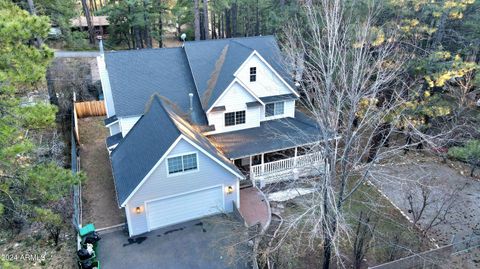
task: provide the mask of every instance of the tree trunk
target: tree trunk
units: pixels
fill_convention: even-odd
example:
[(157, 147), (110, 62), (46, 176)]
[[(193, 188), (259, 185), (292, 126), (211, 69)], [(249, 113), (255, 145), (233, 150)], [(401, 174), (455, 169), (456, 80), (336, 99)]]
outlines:
[(133, 28), (135, 39), (135, 47), (136, 49), (140, 49), (143, 48), (143, 45), (140, 30), (138, 26), (134, 26)]
[(86, 17), (87, 24), (89, 36), (89, 40), (90, 44), (95, 44), (94, 28), (93, 27), (91, 17), (90, 10), (86, 1), (87, 0), (81, 0), (82, 5), (85, 17)]
[[(163, 13), (161, 9), (159, 12), (158, 24), (159, 38), (158, 43), (159, 41), (159, 47), (162, 48), (163, 46), (163, 22), (162, 17)], [(161, 4), (161, 0), (159, 1)], [(178, 27), (180, 28), (180, 24)]]
[(200, 40), (201, 36), (200, 31), (200, 23), (199, 6), (199, 0), (194, 0), (194, 21), (195, 35), (195, 39), (196, 41)]
[(145, 44), (147, 48), (152, 48), (152, 42), (150, 30), (150, 23), (148, 18), (147, 9), (147, 5), (146, 0), (144, 0), (143, 3), (144, 25), (144, 38)]
[(225, 34), (224, 19), (224, 15), (222, 12), (220, 20), (220, 26), (219, 24), (220, 30), (220, 38), (225, 38)]
[(212, 39), (217, 39), (216, 26), (216, 20), (215, 22), (216, 18), (215, 13), (212, 12), (211, 16), (212, 20), (211, 19), (212, 35)]
[(203, 19), (204, 25), (205, 39), (209, 39), (209, 26), (208, 9), (208, 0), (203, 0), (203, 9), (204, 21)]
[(259, 10), (259, 0), (257, 0), (256, 3), (256, 19), (255, 30), (255, 34), (257, 37), (260, 33), (260, 27)]
[(200, 18), (200, 38), (201, 40), (205, 40), (205, 33), (204, 29), (205, 31), (204, 22), (204, 18), (202, 15)]
[(53, 66), (52, 66), (47, 69), (46, 73), (47, 87), (49, 98), (50, 103), (54, 105), (59, 106), (59, 102), (58, 98), (56, 94), (55, 87), (52, 75), (51, 68), (53, 68)]
[(443, 12), (443, 13), (438, 24), (437, 23), (437, 28), (435, 34), (433, 45), (433, 48), (436, 49), (442, 43), (444, 36), (445, 32), (445, 28), (447, 19), (447, 12)]
[(236, 0), (233, 4), (232, 2), (231, 13), (231, 28), (232, 26), (231, 36), (236, 37), (238, 33), (237, 32), (237, 12), (238, 6), (237, 8), (237, 4)]
[[(27, 0), (27, 1), (29, 8), (29, 12), (32, 16), (36, 16), (37, 15), (35, 6), (33, 0)], [(42, 46), (43, 42), (42, 38), (36, 36), (35, 39), (35, 45), (38, 49), (39, 48)]]
[(231, 9), (225, 9), (225, 35), (228, 39), (229, 38), (232, 36), (231, 31), (230, 19)]

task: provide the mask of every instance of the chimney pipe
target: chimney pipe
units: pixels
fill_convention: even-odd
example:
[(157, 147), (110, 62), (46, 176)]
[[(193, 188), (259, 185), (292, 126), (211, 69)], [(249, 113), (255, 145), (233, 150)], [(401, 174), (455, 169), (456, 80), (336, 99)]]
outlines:
[(99, 40), (99, 47), (100, 53), (103, 57), (104, 53), (103, 40), (102, 36), (98, 35), (100, 36), (97, 36), (97, 40)]
[(189, 93), (190, 107), (190, 111), (193, 111), (193, 98), (194, 94), (193, 93)]

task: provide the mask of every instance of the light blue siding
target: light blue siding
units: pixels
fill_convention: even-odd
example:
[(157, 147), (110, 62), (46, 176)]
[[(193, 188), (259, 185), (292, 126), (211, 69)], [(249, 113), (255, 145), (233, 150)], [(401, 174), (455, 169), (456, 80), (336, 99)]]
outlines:
[[(238, 179), (230, 172), (186, 141), (182, 139), (170, 153), (169, 156), (196, 152), (198, 156), (198, 170), (189, 172), (172, 175), (168, 175), (167, 170), (166, 157), (162, 162), (129, 201), (126, 210), (126, 214), (128, 214), (130, 235), (137, 235), (148, 231), (146, 215), (145, 211), (139, 214), (135, 213), (135, 208), (140, 206), (145, 209), (145, 201), (147, 201), (176, 195), (193, 191), (199, 189), (203, 189), (212, 186), (221, 185), (234, 187), (234, 192), (228, 195), (224, 190), (225, 205), (224, 207), (227, 212), (232, 212), (232, 200), (239, 204), (237, 192), (237, 183)], [(202, 201), (197, 202), (202, 203)]]

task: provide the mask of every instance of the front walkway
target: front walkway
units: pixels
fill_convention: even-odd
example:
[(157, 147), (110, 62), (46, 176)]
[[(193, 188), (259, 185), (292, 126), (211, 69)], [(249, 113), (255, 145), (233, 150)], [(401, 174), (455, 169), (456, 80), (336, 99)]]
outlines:
[(108, 135), (108, 130), (103, 124), (104, 117), (91, 117), (78, 120), (79, 137), (80, 143), (80, 159), (81, 171), (85, 173), (87, 179), (82, 185), (82, 224), (94, 223), (97, 229), (120, 224), (125, 222), (125, 218), (124, 211), (118, 207), (115, 195), (115, 190), (109, 157), (106, 147), (105, 140)]
[(262, 228), (268, 226), (270, 219), (270, 209), (269, 204), (266, 198), (262, 192), (255, 187), (248, 187), (240, 190), (240, 212), (242, 216), (246, 222), (248, 226), (251, 226), (260, 223)]

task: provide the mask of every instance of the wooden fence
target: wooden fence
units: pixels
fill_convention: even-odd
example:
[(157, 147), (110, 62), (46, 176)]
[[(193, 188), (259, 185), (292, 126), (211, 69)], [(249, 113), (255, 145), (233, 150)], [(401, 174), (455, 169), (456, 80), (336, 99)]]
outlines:
[(106, 110), (105, 105), (103, 101), (88, 101), (84, 102), (77, 102), (75, 103), (75, 107), (76, 113), (78, 118), (81, 118), (95, 116), (106, 116)]

